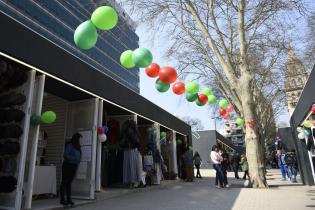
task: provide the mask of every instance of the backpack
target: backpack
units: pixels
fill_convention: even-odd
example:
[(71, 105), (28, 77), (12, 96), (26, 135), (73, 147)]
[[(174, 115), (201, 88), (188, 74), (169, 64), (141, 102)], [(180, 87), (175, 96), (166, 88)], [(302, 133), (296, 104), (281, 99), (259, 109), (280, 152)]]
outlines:
[(286, 165), (291, 165), (289, 166), (294, 165), (296, 164), (296, 158), (295, 154), (291, 153), (292, 154), (288, 153), (285, 155), (285, 161)]
[(195, 166), (196, 165), (200, 165), (201, 163), (201, 158), (198, 156), (197, 155), (194, 159)]

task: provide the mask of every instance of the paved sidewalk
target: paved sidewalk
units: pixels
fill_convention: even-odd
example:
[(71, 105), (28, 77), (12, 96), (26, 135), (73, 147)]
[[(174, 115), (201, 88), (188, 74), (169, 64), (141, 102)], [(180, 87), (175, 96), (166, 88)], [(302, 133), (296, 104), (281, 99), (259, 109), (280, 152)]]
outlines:
[(300, 183), (292, 185), (289, 181), (280, 181), (281, 176), (279, 170), (270, 170), (268, 180), (270, 187), (269, 189), (258, 189), (242, 188), (244, 183), (243, 180), (237, 180), (232, 178), (233, 174), (229, 173), (229, 180), (231, 185), (231, 189), (216, 189), (214, 186), (214, 170), (202, 170), (203, 179), (198, 179), (192, 183), (181, 182), (162, 187), (154, 188), (141, 192), (125, 194), (118, 197), (95, 202), (95, 203), (88, 205), (75, 208), (81, 210), (96, 210), (100, 209), (113, 210), (207, 210), (211, 209), (218, 210), (278, 210), (282, 209), (289, 210), (304, 210), (315, 209), (315, 188), (301, 185)]

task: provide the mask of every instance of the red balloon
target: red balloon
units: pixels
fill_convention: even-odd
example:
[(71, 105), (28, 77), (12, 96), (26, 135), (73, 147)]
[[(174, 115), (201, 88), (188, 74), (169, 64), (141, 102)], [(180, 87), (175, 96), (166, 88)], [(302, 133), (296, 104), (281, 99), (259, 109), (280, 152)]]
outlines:
[(160, 67), (158, 64), (154, 63), (151, 64), (147, 67), (145, 68), (146, 74), (150, 77), (154, 78), (158, 76), (159, 75)]
[(172, 87), (173, 92), (178, 95), (180, 95), (184, 93), (185, 91), (185, 84), (182, 82), (176, 82)]
[(230, 116), (228, 112), (224, 115), (223, 114), (223, 118), (226, 120), (228, 120)]
[(159, 72), (159, 77), (161, 81), (167, 84), (170, 84), (176, 81), (177, 77), (177, 73), (175, 69), (172, 67), (167, 66), (162, 68), (161, 68)]
[(99, 135), (100, 134), (104, 134), (104, 129), (102, 127), (98, 127), (97, 131)]
[(198, 101), (201, 103), (207, 103), (208, 102), (208, 98), (207, 95), (203, 94), (199, 94), (198, 97)]
[(221, 116), (223, 116), (227, 114), (226, 110), (224, 109), (220, 109), (219, 112)]
[(314, 115), (315, 113), (315, 106), (312, 106), (311, 110)]
[(250, 128), (254, 128), (254, 123), (252, 119), (251, 118), (248, 122), (248, 124)]

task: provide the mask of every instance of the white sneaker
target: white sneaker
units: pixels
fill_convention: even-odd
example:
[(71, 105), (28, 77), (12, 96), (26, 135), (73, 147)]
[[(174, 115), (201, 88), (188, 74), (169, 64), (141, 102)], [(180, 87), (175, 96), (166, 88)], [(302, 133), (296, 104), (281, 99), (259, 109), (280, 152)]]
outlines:
[(216, 184), (216, 188), (221, 189), (221, 186), (217, 185)]
[(231, 187), (227, 184), (227, 185), (224, 186), (227, 188)]

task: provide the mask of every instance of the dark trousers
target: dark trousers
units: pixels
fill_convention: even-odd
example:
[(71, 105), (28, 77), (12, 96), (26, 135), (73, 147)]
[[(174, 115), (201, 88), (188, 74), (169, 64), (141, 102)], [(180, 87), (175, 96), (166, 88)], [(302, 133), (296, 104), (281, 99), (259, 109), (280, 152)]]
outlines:
[(245, 172), (244, 170), (244, 174), (243, 179), (246, 180), (246, 176), (248, 176), (249, 179), (249, 174), (247, 169)]
[(195, 166), (197, 170), (196, 178), (201, 178), (200, 167), (200, 165), (196, 164)]
[(71, 185), (73, 181), (78, 166), (75, 164), (68, 163), (64, 162), (62, 166), (62, 179), (60, 189), (60, 200), (63, 201), (65, 200), (65, 194), (66, 192), (67, 200), (69, 203), (71, 200)]
[[(228, 183), (227, 175), (227, 171), (226, 170), (222, 170), (223, 174), (223, 186), (226, 186)], [(216, 174), (216, 177), (215, 184), (218, 185), (219, 179), (218, 174)]]
[(235, 176), (236, 179), (239, 179), (238, 171), (238, 167), (236, 166), (234, 166), (233, 169)]
[[(216, 180), (217, 178), (220, 184), (220, 186), (223, 186), (224, 184), (224, 175), (222, 171), (221, 164), (213, 164), (213, 167), (216, 171)], [(217, 186), (217, 183), (216, 184)]]

